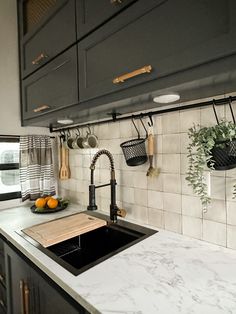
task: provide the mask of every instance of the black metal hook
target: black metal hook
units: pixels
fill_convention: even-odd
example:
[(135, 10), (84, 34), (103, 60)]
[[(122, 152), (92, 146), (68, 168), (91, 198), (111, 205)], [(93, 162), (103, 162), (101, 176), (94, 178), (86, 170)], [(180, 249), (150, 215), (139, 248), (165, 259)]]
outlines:
[(232, 118), (235, 125), (235, 117), (233, 111), (231, 103), (232, 105), (232, 98), (230, 95), (229, 100), (229, 105), (232, 117)]
[(91, 129), (89, 124), (88, 123), (87, 127), (89, 131), (86, 133), (90, 135), (91, 133)]
[(150, 120), (150, 122), (148, 122), (148, 126), (151, 127), (153, 127), (153, 121), (151, 113), (149, 116), (148, 114), (148, 116)]
[(217, 123), (218, 124), (219, 124), (219, 120), (217, 114), (215, 106), (216, 106), (216, 102), (215, 99), (213, 99), (212, 104), (214, 113)]
[(138, 138), (140, 138), (140, 134), (139, 131), (134, 122), (134, 118), (133, 115), (131, 119), (134, 126), (138, 134)]
[(146, 140), (148, 137), (148, 133), (146, 128), (142, 120), (142, 116), (140, 116), (140, 120), (142, 124), (146, 134)]
[(78, 133), (77, 134), (79, 137), (80, 135), (80, 130), (78, 126), (76, 129)]

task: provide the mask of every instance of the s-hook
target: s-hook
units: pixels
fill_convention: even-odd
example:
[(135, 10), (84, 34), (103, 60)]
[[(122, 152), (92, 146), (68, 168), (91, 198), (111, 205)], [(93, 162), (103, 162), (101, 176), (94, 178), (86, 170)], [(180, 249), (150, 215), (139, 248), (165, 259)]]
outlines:
[(235, 117), (233, 111), (231, 103), (232, 105), (232, 98), (230, 95), (229, 100), (229, 105), (232, 117), (233, 121), (234, 125), (235, 123)]
[(214, 113), (217, 123), (218, 124), (219, 124), (219, 120), (217, 115), (215, 105), (216, 107), (216, 102), (214, 98), (212, 101), (212, 104)]
[(152, 116), (151, 114), (149, 115), (148, 116), (150, 120), (150, 122), (148, 122), (148, 126), (151, 127), (153, 127), (153, 123)]
[[(140, 120), (143, 127), (145, 131), (146, 135), (146, 140), (148, 137), (148, 133), (146, 128), (142, 120), (142, 118), (143, 117), (139, 116), (139, 120)], [(134, 117), (133, 115), (131, 119), (134, 126), (138, 134), (138, 140), (140, 137), (140, 133), (137, 127), (134, 122)]]

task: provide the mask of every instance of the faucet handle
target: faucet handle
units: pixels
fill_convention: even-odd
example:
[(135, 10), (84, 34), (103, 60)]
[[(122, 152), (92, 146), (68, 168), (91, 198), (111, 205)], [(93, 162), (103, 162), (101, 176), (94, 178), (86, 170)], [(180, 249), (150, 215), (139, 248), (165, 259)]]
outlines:
[(124, 218), (125, 217), (127, 213), (125, 209), (122, 209), (118, 208), (117, 213), (117, 215)]

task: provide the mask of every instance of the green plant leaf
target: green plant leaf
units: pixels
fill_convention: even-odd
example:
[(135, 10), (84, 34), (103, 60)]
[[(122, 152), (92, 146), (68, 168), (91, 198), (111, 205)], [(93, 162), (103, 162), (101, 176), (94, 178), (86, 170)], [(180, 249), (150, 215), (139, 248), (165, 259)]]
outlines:
[[(204, 177), (203, 173), (207, 164), (209, 170), (214, 170), (214, 165), (215, 161), (213, 160), (211, 151), (214, 146), (225, 148), (225, 141), (232, 141), (236, 136), (236, 125), (230, 121), (222, 120), (217, 125), (209, 127), (200, 127), (200, 125), (193, 125), (193, 127), (188, 130), (188, 134), (190, 142), (187, 148), (188, 152), (187, 159), (188, 157), (188, 166), (187, 175), (185, 179), (188, 181), (188, 185), (192, 186), (194, 193), (199, 196), (204, 210), (205, 210), (211, 201), (210, 197), (208, 196), (206, 183), (204, 181)], [(234, 186), (233, 197), (236, 197), (236, 183)]]

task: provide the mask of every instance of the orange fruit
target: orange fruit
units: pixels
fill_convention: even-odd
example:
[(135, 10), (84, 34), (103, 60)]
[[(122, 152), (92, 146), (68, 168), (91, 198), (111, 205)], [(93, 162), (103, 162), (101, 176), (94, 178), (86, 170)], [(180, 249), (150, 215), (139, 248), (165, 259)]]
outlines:
[(47, 203), (49, 199), (53, 198), (51, 196), (47, 196), (45, 197), (44, 198), (46, 202)]
[(47, 202), (47, 206), (51, 209), (53, 209), (57, 207), (58, 205), (58, 200), (51, 197)]
[(38, 208), (44, 208), (45, 207), (47, 202), (46, 201), (44, 198), (38, 198), (35, 202), (35, 206)]

